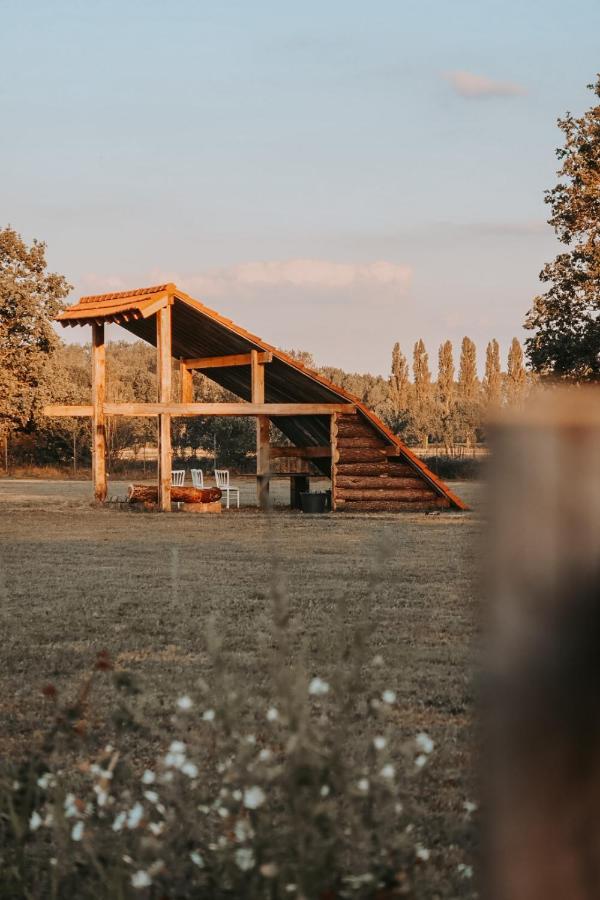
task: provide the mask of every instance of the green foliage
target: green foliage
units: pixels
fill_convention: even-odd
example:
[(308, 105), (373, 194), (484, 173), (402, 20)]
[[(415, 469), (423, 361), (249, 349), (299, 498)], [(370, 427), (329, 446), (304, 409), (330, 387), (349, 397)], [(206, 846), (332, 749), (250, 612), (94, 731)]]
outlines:
[(63, 276), (48, 272), (45, 254), (46, 244), (35, 240), (29, 247), (15, 230), (8, 226), (0, 231), (0, 432), (5, 433), (28, 426), (48, 392), (51, 359), (57, 345), (57, 339), (52, 326), (52, 319), (59, 311), (71, 288)]
[[(535, 298), (533, 306), (526, 319), (526, 327), (535, 333), (526, 342), (527, 354), (533, 369), (540, 374), (582, 381), (597, 381), (600, 375), (600, 103), (596, 103), (582, 116), (576, 119), (570, 112), (557, 123), (565, 137), (565, 145), (556, 152), (561, 164), (558, 174), (560, 181), (554, 188), (546, 192), (545, 199), (553, 211), (549, 222), (554, 228), (558, 238), (568, 249), (546, 265), (539, 276), (548, 287), (545, 293)], [(600, 75), (595, 85), (588, 86), (600, 99)]]

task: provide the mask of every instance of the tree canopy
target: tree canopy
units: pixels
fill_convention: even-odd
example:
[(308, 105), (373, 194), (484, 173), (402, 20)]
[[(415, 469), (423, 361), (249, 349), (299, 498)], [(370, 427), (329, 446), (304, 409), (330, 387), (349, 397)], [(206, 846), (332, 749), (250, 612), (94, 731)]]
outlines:
[[(559, 171), (560, 182), (544, 195), (553, 212), (548, 222), (555, 228), (558, 239), (568, 248), (543, 268), (539, 279), (549, 286), (545, 293), (536, 298), (526, 320), (526, 327), (535, 333), (526, 341), (527, 354), (533, 370), (541, 374), (581, 381), (597, 381), (600, 375), (600, 101), (578, 119), (569, 113), (557, 122), (565, 137), (565, 145), (556, 151), (561, 164)], [(600, 74), (595, 84), (588, 87), (600, 98)]]
[(11, 226), (0, 230), (0, 431), (4, 433), (27, 425), (34, 415), (36, 406), (43, 400), (51, 359), (58, 341), (50, 321), (58, 312), (71, 287), (62, 275), (47, 272), (46, 245), (36, 240), (29, 246)]

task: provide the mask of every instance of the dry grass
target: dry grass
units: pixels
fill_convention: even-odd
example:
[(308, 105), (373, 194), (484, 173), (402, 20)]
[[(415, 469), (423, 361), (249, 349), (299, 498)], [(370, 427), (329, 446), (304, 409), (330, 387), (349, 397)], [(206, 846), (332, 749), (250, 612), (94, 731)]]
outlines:
[[(238, 674), (254, 704), (267, 706), (271, 687), (264, 659), (273, 559), (278, 560), (293, 618), (299, 654), (304, 655), (308, 672), (335, 681), (333, 641), (340, 630), (331, 623), (343, 614), (350, 625), (367, 601), (372, 629), (369, 653), (383, 655), (385, 682), (399, 694), (391, 732), (399, 744), (421, 731), (429, 732), (438, 749), (426, 774), (412, 786), (418, 838), (431, 849), (430, 890), (422, 896), (471, 896), (470, 884), (457, 889), (456, 866), (472, 860), (473, 830), (462, 805), (474, 795), (471, 744), (473, 693), (472, 647), (477, 618), (478, 485), (455, 486), (476, 511), (467, 514), (304, 517), (300, 514), (277, 512), (269, 519), (250, 509), (218, 516), (148, 515), (91, 509), (88, 505), (89, 484), (42, 485), (5, 481), (0, 484), (0, 613), (5, 640), (0, 688), (3, 727), (0, 733), (0, 754), (15, 755), (38, 741), (49, 713), (40, 688), (51, 681), (63, 696), (73, 692), (97, 652), (106, 647), (119, 667), (132, 673), (142, 689), (140, 710), (169, 741), (174, 736), (172, 714), (176, 696), (193, 691), (198, 678), (211, 676), (206, 637), (208, 621), (214, 618), (230, 670)], [(134, 734), (128, 738), (141, 766), (163, 749), (148, 739)], [(363, 734), (360, 720), (348, 736), (348, 753)], [(108, 700), (102, 697), (96, 712), (100, 729)]]

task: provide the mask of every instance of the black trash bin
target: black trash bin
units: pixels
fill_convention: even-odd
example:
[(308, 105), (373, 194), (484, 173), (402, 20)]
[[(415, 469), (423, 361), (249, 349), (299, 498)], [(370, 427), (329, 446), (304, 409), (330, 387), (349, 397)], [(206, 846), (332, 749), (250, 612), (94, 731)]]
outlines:
[(303, 513), (325, 513), (327, 510), (327, 496), (326, 492), (318, 491), (313, 492), (300, 492), (300, 498), (301, 506)]

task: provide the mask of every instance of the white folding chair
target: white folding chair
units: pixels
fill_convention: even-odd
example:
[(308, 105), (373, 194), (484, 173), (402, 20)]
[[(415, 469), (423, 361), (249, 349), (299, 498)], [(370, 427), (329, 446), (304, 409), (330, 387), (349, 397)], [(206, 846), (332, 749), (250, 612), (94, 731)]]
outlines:
[(183, 486), (185, 481), (185, 470), (172, 470), (171, 475), (171, 480), (172, 486)]
[(235, 493), (237, 497), (237, 508), (239, 508), (239, 488), (230, 485), (230, 479), (229, 470), (223, 470), (215, 469), (214, 472), (216, 484), (221, 491), (226, 494), (226, 508), (230, 509), (230, 493)]
[(200, 489), (204, 489), (203, 470), (199, 469), (191, 469), (191, 475), (193, 487)]

